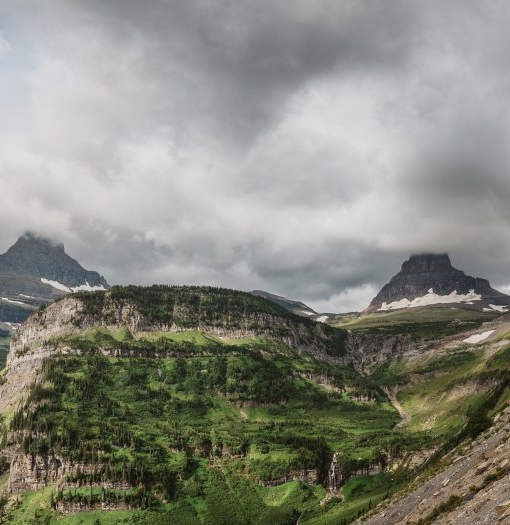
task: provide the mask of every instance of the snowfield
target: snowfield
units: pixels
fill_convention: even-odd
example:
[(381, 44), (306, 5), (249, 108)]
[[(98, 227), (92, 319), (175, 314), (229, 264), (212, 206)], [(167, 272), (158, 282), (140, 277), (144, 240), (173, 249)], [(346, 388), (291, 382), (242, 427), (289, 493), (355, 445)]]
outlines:
[(495, 330), (493, 329), (479, 334), (475, 334), (463, 340), (463, 342), (473, 344), (479, 343), (483, 341), (489, 337)]
[(504, 312), (508, 311), (505, 309), (509, 306), (504, 306), (489, 304), (490, 307), (494, 310), (500, 312)]
[(68, 287), (56, 281), (45, 279), (47, 278), (41, 278), (41, 282), (44, 284), (47, 284), (57, 289), (65, 292), (70, 293), (81, 291), (105, 291), (106, 289), (102, 285), (98, 286), (91, 286), (86, 280), (85, 284), (75, 287)]
[(448, 295), (439, 295), (433, 292), (431, 287), (426, 295), (410, 300), (405, 298), (400, 300), (389, 303), (383, 302), (378, 311), (386, 311), (432, 305), (437, 304), (443, 304), (460, 303), (473, 304), (473, 301), (477, 301), (481, 300), (481, 295), (474, 292), (474, 290), (470, 290), (467, 294), (460, 294), (456, 291), (454, 291)]

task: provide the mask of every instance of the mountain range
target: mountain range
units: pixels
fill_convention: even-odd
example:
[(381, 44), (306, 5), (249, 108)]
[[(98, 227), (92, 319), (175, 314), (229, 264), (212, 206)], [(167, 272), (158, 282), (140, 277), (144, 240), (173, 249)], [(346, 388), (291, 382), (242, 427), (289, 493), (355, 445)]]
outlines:
[(31, 298), (34, 312), (13, 335), (6, 366), (0, 373), (0, 523), (54, 525), (83, 524), (196, 525), (345, 525), (349, 523), (377, 525), (470, 525), (510, 523), (510, 462), (510, 336), (509, 297), (491, 288), (489, 282), (453, 268), (446, 254), (413, 255), (360, 315), (319, 314), (301, 302), (261, 291), (248, 293), (218, 288), (190, 286), (110, 287), (97, 272), (87, 272), (56, 243), (25, 234), (0, 260), (5, 282), (4, 303)]

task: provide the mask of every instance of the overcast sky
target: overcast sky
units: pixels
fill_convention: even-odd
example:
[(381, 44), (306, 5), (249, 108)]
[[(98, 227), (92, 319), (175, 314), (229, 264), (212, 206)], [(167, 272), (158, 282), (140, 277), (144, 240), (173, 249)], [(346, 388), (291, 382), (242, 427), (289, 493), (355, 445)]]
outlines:
[(510, 293), (510, 2), (494, 0), (290, 0), (11, 0), (0, 3), (0, 252), (4, 251), (27, 229), (65, 243), (66, 251), (86, 267), (101, 272), (111, 284), (212, 284), (245, 290), (260, 289), (302, 300), (319, 311), (362, 310), (412, 252), (449, 252), (453, 265), (471, 275), (488, 278), (494, 287)]

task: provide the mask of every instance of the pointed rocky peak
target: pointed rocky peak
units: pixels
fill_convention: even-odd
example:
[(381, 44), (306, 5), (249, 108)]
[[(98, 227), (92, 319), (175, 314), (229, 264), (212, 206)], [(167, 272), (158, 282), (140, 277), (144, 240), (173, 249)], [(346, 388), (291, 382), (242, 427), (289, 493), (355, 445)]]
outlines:
[(418, 307), (455, 306), (483, 311), (493, 311), (504, 312), (510, 310), (510, 297), (491, 288), (488, 280), (467, 276), (464, 272), (453, 267), (447, 254), (439, 254), (425, 253), (412, 256), (402, 264), (401, 271), (394, 276), (380, 291), (367, 308), (367, 312), (386, 311)]
[(30, 257), (35, 253), (47, 255), (54, 254), (61, 257), (65, 252), (63, 243), (58, 243), (46, 237), (40, 236), (31, 232), (27, 232), (20, 237), (19, 237), (15, 244), (8, 249), (7, 254), (8, 254), (18, 257)]
[(18, 322), (24, 319), (35, 308), (67, 293), (82, 290), (107, 290), (109, 286), (105, 279), (98, 272), (86, 270), (74, 259), (65, 252), (64, 245), (51, 239), (27, 231), (5, 253), (0, 255), (0, 321), (9, 321)]

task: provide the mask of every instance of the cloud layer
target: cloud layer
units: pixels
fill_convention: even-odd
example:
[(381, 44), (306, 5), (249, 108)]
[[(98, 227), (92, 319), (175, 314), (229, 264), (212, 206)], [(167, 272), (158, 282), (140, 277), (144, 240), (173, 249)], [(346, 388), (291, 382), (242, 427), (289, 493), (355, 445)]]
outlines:
[(340, 311), (363, 308), (411, 252), (450, 252), (453, 264), (471, 274), (489, 278), (495, 287), (510, 287), (510, 157), (510, 66), (508, 30), (510, 6), (503, 2), (446, 0), (442, 2), (299, 0), (292, 4), (277, 0), (191, 0), (186, 2), (121, 0), (50, 0), (38, 3), (21, 0), (0, 7), (0, 190), (2, 195), (0, 244), (6, 249), (28, 228), (64, 241), (68, 252), (89, 268), (102, 272), (111, 283), (196, 283), (265, 290), (307, 302), (319, 310)]

